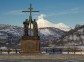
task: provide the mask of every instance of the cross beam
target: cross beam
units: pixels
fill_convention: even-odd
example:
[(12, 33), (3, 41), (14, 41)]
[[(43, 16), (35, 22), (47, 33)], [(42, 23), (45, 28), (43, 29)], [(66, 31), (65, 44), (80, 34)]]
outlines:
[(24, 12), (29, 12), (30, 13), (30, 17), (32, 17), (32, 12), (40, 12), (38, 11), (33, 11), (32, 5), (30, 3), (30, 6), (29, 11), (21, 11)]

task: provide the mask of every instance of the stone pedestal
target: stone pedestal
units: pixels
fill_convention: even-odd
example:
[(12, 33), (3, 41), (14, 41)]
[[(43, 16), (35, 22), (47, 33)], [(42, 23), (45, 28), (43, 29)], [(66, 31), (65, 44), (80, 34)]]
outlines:
[(39, 39), (38, 41), (36, 37), (32, 37), (26, 36), (27, 37), (23, 37), (21, 41), (21, 53), (40, 53), (40, 46)]
[(30, 3), (30, 7), (29, 10), (31, 11), (21, 11), (24, 12), (30, 12), (30, 14), (29, 19), (27, 19), (23, 22), (24, 28), (24, 34), (21, 40), (21, 53), (39, 53), (40, 51), (40, 45), (38, 33), (38, 27), (37, 23), (35, 19), (32, 19), (31, 13), (34, 12), (40, 12), (38, 11), (32, 11), (32, 8)]

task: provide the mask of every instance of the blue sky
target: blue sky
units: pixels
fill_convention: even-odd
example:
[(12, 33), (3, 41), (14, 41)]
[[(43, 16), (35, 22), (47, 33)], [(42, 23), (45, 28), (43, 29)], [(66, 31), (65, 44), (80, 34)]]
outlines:
[(33, 14), (33, 18), (34, 18), (38, 19), (36, 18), (41, 14), (45, 14), (46, 16), (45, 18), (51, 22), (53, 23), (57, 23), (55, 24), (62, 22), (60, 23), (64, 23), (72, 27), (76, 25), (76, 24), (80, 24), (84, 23), (84, 0), (0, 0), (0, 24), (8, 24), (13, 25), (22, 26), (22, 22), (27, 18), (28, 18), (28, 14), (20, 12), (23, 10), (27, 10), (29, 7), (30, 3), (32, 3), (32, 5), (34, 9), (34, 10), (38, 10), (40, 11), (39, 13), (35, 13)]

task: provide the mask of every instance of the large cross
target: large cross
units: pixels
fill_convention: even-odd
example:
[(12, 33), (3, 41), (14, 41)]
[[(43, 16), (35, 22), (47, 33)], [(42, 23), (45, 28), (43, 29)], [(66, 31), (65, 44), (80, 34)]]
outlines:
[(29, 17), (31, 20), (32, 16), (32, 12), (40, 12), (38, 11), (33, 11), (32, 5), (30, 3), (30, 6), (29, 11), (21, 11), (24, 12), (30, 12), (30, 17)]
[(33, 11), (32, 5), (30, 3), (30, 6), (29, 11), (21, 11), (24, 12), (29, 12), (30, 14), (29, 18), (30, 26), (30, 36), (31, 34), (31, 26), (32, 16), (32, 12), (40, 12), (38, 11)]

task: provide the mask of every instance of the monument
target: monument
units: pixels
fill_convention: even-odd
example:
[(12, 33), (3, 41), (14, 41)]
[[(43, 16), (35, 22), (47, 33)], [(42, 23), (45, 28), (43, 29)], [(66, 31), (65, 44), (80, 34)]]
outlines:
[(32, 19), (32, 12), (40, 12), (38, 11), (33, 11), (32, 5), (30, 3), (30, 6), (29, 11), (21, 11), (24, 12), (29, 12), (30, 13), (29, 18), (30, 19), (26, 19), (23, 23), (24, 27), (24, 35), (22, 36), (21, 43), (21, 53), (39, 53), (40, 51), (40, 45), (38, 33), (38, 27), (37, 23), (35, 19)]

